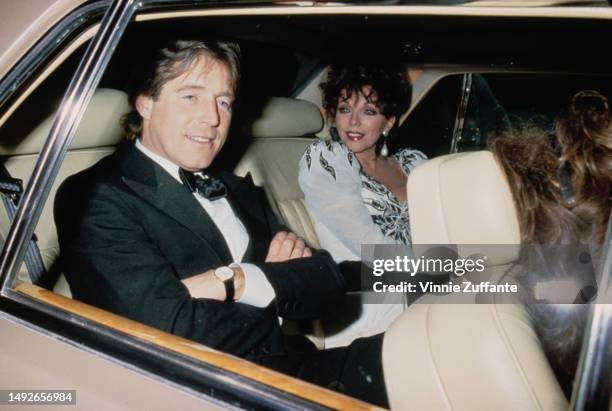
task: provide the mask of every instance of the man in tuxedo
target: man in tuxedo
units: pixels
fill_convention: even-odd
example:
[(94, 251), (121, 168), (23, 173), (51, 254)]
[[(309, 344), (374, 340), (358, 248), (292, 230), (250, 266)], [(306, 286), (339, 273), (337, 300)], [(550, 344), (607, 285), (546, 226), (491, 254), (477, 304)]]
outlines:
[(113, 154), (65, 181), (56, 195), (55, 216), (64, 271), (74, 298), (169, 332), (321, 385), (336, 389), (380, 405), (386, 405), (381, 359), (382, 335), (361, 339), (344, 348), (318, 352), (304, 337), (291, 342), (281, 333), (278, 316), (290, 319), (309, 319), (318, 317), (326, 308), (342, 300), (345, 284), (341, 272), (326, 252), (310, 250), (295, 234), (285, 231), (275, 218), (261, 191), (247, 178), (240, 178), (225, 172), (213, 177), (205, 172), (223, 146), (229, 129), (239, 76), (239, 52), (236, 45), (219, 42), (177, 41), (160, 50), (140, 74), (140, 82), (130, 94), (130, 100), (135, 110), (123, 120), (133, 140), (128, 141)]

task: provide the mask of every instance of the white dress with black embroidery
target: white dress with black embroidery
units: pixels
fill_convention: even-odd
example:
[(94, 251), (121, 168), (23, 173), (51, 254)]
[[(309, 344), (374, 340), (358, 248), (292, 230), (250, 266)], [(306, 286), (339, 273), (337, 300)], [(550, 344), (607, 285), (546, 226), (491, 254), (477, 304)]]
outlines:
[[(361, 244), (391, 244), (410, 245), (411, 241), (407, 205), (401, 203), (387, 187), (362, 172), (357, 158), (342, 142), (316, 141), (308, 147), (299, 163), (299, 182), (322, 249), (329, 251), (335, 261), (361, 260)], [(362, 294), (349, 296), (350, 309), (343, 308), (347, 315), (337, 314), (342, 318), (324, 319), (326, 330), (325, 346), (329, 348), (347, 345), (356, 338), (373, 335), (385, 331), (393, 320), (405, 309), (405, 305), (398, 304), (395, 296), (391, 296), (387, 304), (366, 304), (366, 297)], [(407, 176), (416, 165), (426, 160), (426, 156), (418, 150), (404, 149), (393, 155)], [(355, 317), (354, 312), (360, 313)]]
[[(331, 253), (336, 261), (361, 260), (361, 244), (411, 244), (408, 210), (407, 204), (402, 204), (386, 186), (361, 172), (360, 166), (354, 154), (348, 150), (344, 144), (338, 142), (316, 141), (308, 147), (300, 162), (299, 169), (299, 183), (305, 195), (306, 205), (311, 216), (322, 247)], [(407, 176), (416, 165), (426, 160), (426, 156), (418, 150), (404, 149), (393, 155)]]

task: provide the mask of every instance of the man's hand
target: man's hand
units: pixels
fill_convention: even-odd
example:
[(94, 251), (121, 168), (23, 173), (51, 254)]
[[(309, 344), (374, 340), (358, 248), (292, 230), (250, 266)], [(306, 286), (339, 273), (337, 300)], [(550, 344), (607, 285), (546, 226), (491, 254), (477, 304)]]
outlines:
[(276, 234), (272, 240), (269, 247), (268, 253), (264, 262), (281, 262), (293, 259), (308, 257), (312, 256), (312, 252), (305, 244), (305, 242), (294, 233), (281, 231)]
[[(225, 287), (222, 280), (215, 276), (214, 270), (210, 270), (203, 273), (192, 276), (181, 280), (188, 290), (191, 297), (194, 298), (204, 298), (225, 301), (226, 297)], [(239, 300), (243, 295), (245, 287), (245, 276), (243, 270), (238, 266), (232, 266), (231, 268), (234, 272), (235, 300)]]

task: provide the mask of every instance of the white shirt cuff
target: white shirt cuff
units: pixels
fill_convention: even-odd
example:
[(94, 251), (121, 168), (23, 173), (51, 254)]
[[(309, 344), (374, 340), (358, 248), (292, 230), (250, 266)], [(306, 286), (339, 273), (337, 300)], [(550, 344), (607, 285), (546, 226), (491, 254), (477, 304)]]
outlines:
[(246, 263), (233, 263), (229, 266), (238, 266), (243, 270), (245, 277), (245, 282), (243, 295), (238, 301), (242, 303), (251, 305), (260, 308), (267, 307), (275, 297), (274, 289), (260, 268), (255, 265)]

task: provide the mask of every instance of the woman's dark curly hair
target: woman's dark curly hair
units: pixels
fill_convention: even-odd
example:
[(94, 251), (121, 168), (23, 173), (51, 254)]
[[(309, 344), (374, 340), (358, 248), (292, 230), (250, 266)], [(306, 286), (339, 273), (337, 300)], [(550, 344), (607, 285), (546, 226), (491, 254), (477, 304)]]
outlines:
[(576, 204), (572, 211), (583, 220), (589, 222), (592, 230), (586, 232), (587, 238), (590, 237), (599, 243), (603, 242), (609, 216), (612, 209), (612, 115), (608, 100), (605, 96), (596, 91), (586, 90), (578, 93), (574, 96), (570, 104), (556, 119), (556, 135), (562, 150), (559, 168), (566, 167), (569, 171)]
[(401, 116), (409, 106), (411, 95), (411, 88), (405, 77), (404, 68), (400, 65), (373, 65), (347, 64), (345, 65), (332, 65), (327, 75), (327, 79), (321, 86), (323, 93), (323, 107), (330, 119), (335, 117), (338, 104), (341, 99), (350, 99), (353, 93), (362, 93), (365, 86), (370, 86), (371, 90), (365, 97), (371, 103), (375, 104), (386, 118)]
[[(541, 257), (537, 251), (543, 246), (569, 244), (578, 249), (583, 243), (594, 249), (597, 261), (597, 245), (604, 244), (606, 230), (612, 209), (612, 116), (607, 98), (597, 91), (585, 90), (576, 94), (567, 108), (558, 115), (555, 121), (555, 135), (560, 154), (554, 148), (547, 130), (532, 128), (515, 135), (511, 131), (489, 142), (489, 149), (495, 154), (507, 177), (513, 194), (519, 217), (522, 242), (529, 245), (522, 250), (521, 264), (528, 269), (517, 279), (527, 291), (539, 281), (562, 279), (579, 279), (577, 271), (571, 264), (569, 270), (565, 269), (563, 256)], [(566, 394), (570, 397), (589, 311), (589, 304), (534, 304), (528, 302), (527, 307), (549, 360)], [(568, 170), (575, 202), (569, 204), (564, 200), (561, 191), (560, 171)], [(530, 269), (539, 265), (549, 269)]]

